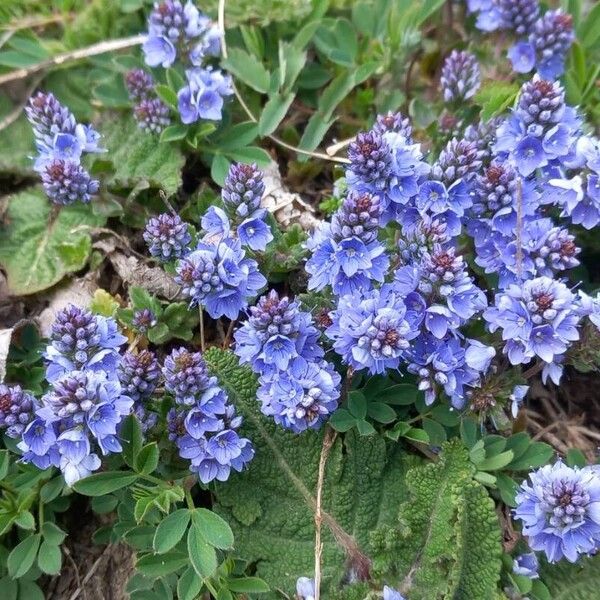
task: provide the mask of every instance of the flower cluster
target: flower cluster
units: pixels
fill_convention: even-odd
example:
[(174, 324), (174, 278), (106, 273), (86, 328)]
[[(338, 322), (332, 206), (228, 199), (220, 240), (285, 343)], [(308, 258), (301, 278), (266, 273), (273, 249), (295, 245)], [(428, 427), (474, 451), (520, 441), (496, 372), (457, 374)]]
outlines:
[(267, 216), (267, 210), (260, 207), (265, 188), (262, 173), (255, 164), (236, 163), (231, 165), (221, 193), (224, 209), (214, 206), (209, 207), (202, 219), (201, 223), (207, 241), (213, 241), (229, 236), (233, 233), (238, 237), (243, 246), (247, 246), (252, 250), (264, 251), (273, 237), (270, 227), (265, 221)]
[(307, 243), (307, 247), (312, 251), (312, 255), (306, 264), (306, 270), (310, 276), (308, 285), (309, 289), (320, 290), (330, 285), (335, 294), (347, 294), (359, 289), (369, 289), (374, 281), (382, 283), (390, 262), (384, 247), (377, 239), (377, 235), (382, 208), (380, 196), (367, 191), (350, 191), (339, 209), (333, 216), (331, 223), (323, 222)]
[(20, 437), (28, 423), (33, 419), (35, 410), (37, 406), (35, 398), (30, 394), (17, 385), (11, 386), (0, 384), (0, 430), (5, 430), (7, 435), (12, 438), (16, 438)]
[(133, 113), (139, 127), (144, 131), (151, 133), (159, 133), (170, 124), (169, 109), (154, 93), (154, 80), (151, 74), (144, 70), (144, 69), (131, 69), (125, 76), (125, 81), (128, 91), (130, 99), (134, 102)]
[(182, 291), (190, 300), (190, 306), (202, 305), (212, 318), (226, 317), (236, 319), (240, 311), (248, 306), (249, 298), (256, 296), (259, 290), (267, 284), (265, 277), (260, 273), (256, 260), (247, 257), (239, 239), (226, 237), (213, 244), (200, 242), (195, 249), (177, 262), (175, 281), (182, 287)]
[(475, 95), (480, 85), (480, 72), (479, 65), (475, 56), (469, 52), (453, 50), (446, 59), (443, 66), (440, 80), (443, 96), (445, 102), (460, 101), (467, 100)]
[(155, 217), (151, 217), (146, 224), (143, 236), (148, 248), (150, 254), (162, 262), (168, 262), (174, 259), (180, 258), (186, 254), (191, 241), (191, 236), (188, 229), (188, 225), (177, 215), (172, 215), (168, 213), (164, 213)]
[(93, 314), (89, 311), (71, 304), (57, 313), (50, 335), (50, 343), (47, 347), (44, 356), (47, 362), (46, 378), (52, 382), (73, 371), (95, 371), (108, 373), (110, 379), (114, 379), (116, 370), (120, 356), (119, 349), (128, 340), (119, 331), (116, 321), (111, 318)]
[(60, 468), (68, 485), (72, 484), (100, 467), (100, 460), (95, 450), (96, 445), (105, 454), (120, 452), (122, 448), (117, 435), (118, 426), (124, 417), (129, 414), (134, 401), (124, 394), (118, 379), (109, 379), (107, 372), (71, 371), (53, 382), (51, 390), (42, 397), (41, 406), (36, 412), (36, 416), (23, 432), (21, 442), (17, 445), (23, 452), (23, 460), (35, 464), (38, 468), (45, 469), (52, 465)]
[[(516, 496), (517, 507), (514, 512), (515, 518), (523, 522), (523, 533), (528, 539), (528, 543), (533, 550), (544, 552), (549, 562), (553, 563), (564, 558), (571, 562), (576, 562), (580, 555), (595, 553), (600, 546), (600, 473), (595, 465), (579, 469), (569, 467), (558, 460), (554, 465), (547, 465), (531, 473), (528, 481), (523, 482)], [(519, 563), (518, 568), (527, 568), (528, 572), (537, 573), (537, 564), (523, 566)]]
[(467, 0), (469, 12), (477, 14), (476, 26), (483, 31), (492, 31), (503, 29), (513, 31), (519, 40), (510, 48), (508, 55), (515, 71), (519, 73), (528, 73), (535, 69), (538, 74), (544, 78), (553, 79), (563, 74), (566, 56), (575, 38), (571, 16), (560, 9), (548, 11), (540, 17), (540, 8), (538, 0)]
[(239, 472), (254, 457), (254, 450), (250, 441), (246, 438), (240, 437), (236, 431), (242, 423), (242, 417), (236, 416), (234, 407), (229, 403), (226, 392), (218, 386), (216, 378), (209, 375), (207, 366), (200, 353), (193, 353), (183, 348), (174, 350), (166, 359), (163, 369), (166, 389), (173, 395), (176, 405), (167, 415), (169, 439), (176, 443), (181, 457), (190, 461), (190, 470), (198, 474), (200, 481), (207, 483), (215, 479), (222, 481), (227, 480), (232, 469)]
[[(148, 36), (143, 46), (146, 64), (151, 67), (161, 66), (165, 68), (171, 67), (177, 59), (186, 67), (186, 83), (178, 92), (178, 107), (181, 119), (184, 124), (193, 123), (200, 119), (213, 120), (221, 120), (224, 98), (234, 93), (230, 76), (208, 64), (207, 60), (220, 54), (221, 31), (207, 16), (200, 12), (190, 0), (184, 5), (178, 0), (164, 0), (156, 3), (148, 21)], [(150, 129), (163, 126), (167, 111), (162, 111), (163, 105), (156, 99), (143, 99), (136, 109), (136, 119)]]
[(337, 407), (340, 393), (340, 377), (329, 363), (322, 359), (324, 352), (318, 343), (319, 333), (312, 323), (311, 314), (301, 310), (297, 302), (279, 296), (275, 290), (271, 290), (268, 295), (261, 297), (255, 306), (249, 309), (249, 318), (235, 334), (236, 345), (235, 352), (240, 358), (242, 363), (249, 363), (254, 371), (260, 375), (258, 396), (263, 414), (273, 417), (276, 423), (297, 433), (310, 429), (317, 429)]
[(32, 400), (28, 404), (15, 392), (9, 412), (17, 414), (19, 401), (23, 407), (18, 420), (25, 419), (25, 412), (31, 411), (24, 422), (27, 426), (18, 430), (21, 440), (17, 446), (23, 451), (23, 460), (44, 469), (50, 466), (60, 467), (69, 486), (100, 467), (98, 449), (104, 454), (122, 451), (117, 431), (123, 418), (129, 414), (134, 403), (120, 384), (117, 370), (120, 359), (119, 349), (127, 339), (119, 333), (115, 320), (111, 318), (95, 315), (71, 304), (58, 313), (50, 334), (50, 342), (44, 354), (47, 362), (46, 377), (52, 386), (39, 403)]
[(54, 95), (50, 93), (39, 92), (30, 98), (25, 113), (33, 129), (38, 155), (35, 160), (35, 170), (40, 173), (45, 192), (52, 202), (59, 205), (67, 205), (78, 201), (86, 203), (98, 192), (100, 182), (92, 179), (81, 163), (81, 157), (85, 152), (96, 153), (104, 151), (98, 146), (100, 135), (91, 125), (78, 124), (69, 109), (61, 105)]

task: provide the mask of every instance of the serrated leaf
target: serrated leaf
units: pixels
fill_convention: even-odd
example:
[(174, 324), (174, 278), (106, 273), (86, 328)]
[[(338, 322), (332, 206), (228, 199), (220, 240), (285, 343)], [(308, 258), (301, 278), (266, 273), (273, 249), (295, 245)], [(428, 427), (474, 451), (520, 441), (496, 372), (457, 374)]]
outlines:
[(221, 517), (215, 513), (205, 508), (196, 508), (192, 514), (192, 521), (207, 543), (215, 547), (221, 549), (227, 549), (233, 547), (234, 537), (231, 528), (227, 522)]
[(412, 494), (400, 507), (397, 530), (383, 528), (374, 534), (375, 549), (372, 558), (380, 571), (397, 573), (401, 582), (408, 576), (410, 583), (410, 598), (416, 600), (428, 600), (432, 598), (495, 598), (501, 567), (501, 533), (493, 502), (484, 487), (473, 479), (475, 471), (461, 442), (456, 439), (443, 445), (439, 460), (435, 463), (414, 468), (405, 477)]
[[(243, 434), (251, 439), (256, 448), (256, 455), (248, 469), (215, 488), (216, 502), (214, 508), (231, 526), (235, 536), (235, 549), (237, 554), (256, 565), (256, 575), (261, 578), (273, 589), (292, 590), (298, 577), (310, 573), (314, 565), (314, 509), (309, 498), (314, 497), (323, 431), (300, 436), (284, 430), (260, 413), (256, 400), (256, 378), (247, 367), (241, 367), (233, 354), (211, 347), (204, 355), (208, 365), (229, 393), (231, 400), (245, 418), (242, 428)], [(396, 516), (394, 508), (406, 495), (404, 476), (407, 466), (417, 464), (419, 459), (406, 453), (399, 444), (388, 443), (380, 436), (359, 437), (355, 432), (339, 437), (330, 451), (323, 493), (323, 508), (338, 527), (350, 535), (361, 550), (368, 552), (370, 533), (376, 525), (394, 523)], [(327, 576), (322, 587), (335, 587), (345, 576), (345, 553), (338, 544), (325, 519), (322, 531), (324, 545), (322, 562)]]
[(0, 246), (0, 264), (6, 272), (10, 291), (16, 295), (32, 294), (48, 288), (57, 283), (67, 274), (81, 269), (87, 262), (91, 247), (89, 228), (101, 226), (105, 220), (93, 214), (90, 206), (79, 203), (61, 208), (57, 214), (53, 212), (53, 206), (40, 188), (33, 188), (13, 196), (9, 199), (7, 213), (5, 219), (6, 226), (0, 232), (2, 239)]
[(146, 186), (151, 188), (162, 189), (168, 195), (175, 193), (181, 184), (181, 173), (185, 160), (180, 150), (175, 146), (157, 143), (156, 138), (140, 130), (137, 126), (133, 118), (122, 118), (118, 120), (108, 121), (100, 128), (103, 135), (103, 145), (109, 149), (108, 153), (97, 158), (98, 161), (108, 162), (112, 165), (113, 173), (108, 182), (110, 187), (133, 189)]
[(187, 529), (190, 519), (190, 511), (187, 509), (178, 509), (169, 515), (159, 523), (154, 537), (153, 546), (157, 553), (162, 554), (170, 550), (181, 540)]
[(132, 484), (138, 479), (138, 475), (130, 472), (122, 471), (106, 471), (91, 475), (85, 478), (80, 480), (73, 485), (73, 489), (79, 493), (88, 496), (97, 496), (111, 493), (122, 488)]
[(29, 536), (24, 539), (16, 546), (12, 550), (9, 555), (6, 563), (9, 575), (17, 580), (28, 572), (33, 565), (41, 542), (41, 534), (35, 534)]

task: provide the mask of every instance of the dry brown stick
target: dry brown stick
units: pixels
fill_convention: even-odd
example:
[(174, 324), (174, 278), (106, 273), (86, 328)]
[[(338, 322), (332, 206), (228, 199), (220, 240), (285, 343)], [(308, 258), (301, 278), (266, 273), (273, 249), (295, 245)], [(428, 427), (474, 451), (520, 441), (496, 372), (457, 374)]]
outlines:
[[(331, 156), (326, 153), (305, 150), (287, 143), (278, 137), (271, 134), (265, 137), (267, 137), (280, 146), (294, 152), (337, 163), (348, 164), (350, 161), (344, 158)], [(219, 0), (218, 13), (218, 24), (221, 35), (221, 49), (223, 57), (226, 59), (228, 55), (227, 47), (225, 37), (225, 0)], [(235, 95), (238, 101), (250, 120), (258, 124), (258, 120), (246, 103), (236, 87), (235, 82), (232, 81), (232, 87)]]
[(325, 468), (330, 451), (338, 434), (328, 426), (324, 436), (318, 470), (318, 475), (316, 495), (315, 519), (315, 566), (314, 570), (315, 578), (315, 593), (314, 600), (320, 600), (321, 565), (321, 561), (323, 546), (321, 539), (321, 528), (323, 516), (322, 511), (322, 493), (324, 484)]
[(0, 85), (13, 81), (25, 78), (41, 71), (73, 61), (139, 45), (147, 38), (144, 34), (135, 36), (102, 42), (90, 46), (59, 54), (49, 59), (28, 67), (15, 70), (0, 76)]
[(69, 600), (76, 600), (81, 592), (83, 592), (84, 598), (86, 597), (85, 586), (91, 578), (95, 572), (108, 551), (112, 548), (112, 544), (108, 544), (104, 549), (100, 555), (95, 561), (81, 583), (78, 576), (78, 589), (70, 596)]
[(27, 89), (24, 96), (25, 96), (24, 100), (19, 103), (13, 110), (0, 121), (0, 131), (4, 130), (17, 120), (21, 114), (29, 99), (29, 98), (44, 76), (38, 75)]

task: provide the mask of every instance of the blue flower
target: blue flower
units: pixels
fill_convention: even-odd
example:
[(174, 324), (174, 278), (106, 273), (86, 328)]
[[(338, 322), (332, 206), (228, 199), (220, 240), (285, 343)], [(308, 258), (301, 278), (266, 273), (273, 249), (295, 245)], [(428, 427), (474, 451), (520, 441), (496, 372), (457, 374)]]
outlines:
[(383, 600), (405, 600), (404, 596), (397, 591), (397, 590), (386, 585), (384, 585), (383, 590)]
[(231, 77), (218, 70), (197, 67), (186, 71), (188, 84), (178, 91), (178, 108), (180, 113), (181, 121), (185, 124), (193, 123), (200, 119), (213, 120), (221, 120), (224, 97), (232, 95), (233, 91)]
[(506, 342), (504, 350), (512, 364), (528, 363), (535, 355), (548, 363), (564, 353), (571, 343), (579, 339), (577, 328), (580, 317), (574, 305), (575, 297), (565, 284), (546, 277), (539, 277), (524, 282), (520, 285), (511, 285), (504, 291), (496, 295), (495, 306), (488, 308), (483, 315), (488, 324), (490, 331), (502, 330), (502, 337)]
[(267, 377), (261, 377), (257, 397), (262, 403), (261, 410), (265, 415), (273, 417), (276, 423), (299, 434), (308, 429), (318, 429), (337, 408), (340, 394), (340, 375), (334, 370), (333, 366), (325, 361), (311, 362), (298, 358), (291, 362), (288, 369)]
[(161, 66), (164, 68), (168, 68), (175, 62), (176, 56), (176, 51), (175, 47), (171, 41), (165, 37), (159, 36), (154, 36), (149, 38), (142, 44), (142, 49), (144, 53), (145, 61), (148, 66), (153, 67)]
[(534, 551), (543, 551), (551, 564), (564, 558), (571, 562), (576, 562), (580, 556), (593, 552), (597, 547), (600, 540), (600, 477), (595, 467), (571, 468), (559, 461), (552, 465), (547, 465), (529, 474), (529, 480), (522, 483), (516, 498), (515, 518), (523, 522), (523, 535), (527, 537), (529, 545)]
[(227, 393), (218, 386), (216, 378), (208, 375), (207, 368), (200, 353), (191, 353), (182, 348), (173, 352), (166, 360), (164, 369), (167, 389), (175, 393), (177, 406), (169, 411), (167, 418), (168, 439), (176, 443), (181, 457), (190, 461), (190, 470), (198, 474), (200, 481), (205, 484), (215, 479), (222, 481), (227, 480), (232, 470), (241, 471), (254, 456), (254, 450), (251, 443), (248, 439), (240, 437), (237, 431), (242, 423), (242, 418), (236, 415), (234, 407), (228, 403)]
[(271, 290), (268, 295), (261, 297), (255, 306), (249, 309), (250, 317), (234, 335), (236, 341), (235, 352), (240, 358), (242, 363), (250, 363), (253, 370), (265, 376), (278, 370), (286, 370), (291, 362), (298, 357), (313, 360), (323, 357), (323, 351), (318, 344), (319, 332), (312, 324), (311, 314), (301, 311), (297, 302), (291, 301), (286, 297), (280, 298), (275, 290)]
[(331, 313), (332, 325), (327, 328), (326, 334), (334, 343), (334, 349), (343, 359), (345, 363), (358, 370), (365, 368), (372, 374), (383, 373), (387, 368), (398, 369), (403, 354), (409, 346), (409, 341), (418, 336), (419, 331), (415, 324), (418, 318), (413, 315), (407, 315), (407, 308), (402, 298), (402, 294), (396, 291), (392, 285), (384, 284), (381, 288), (341, 297), (336, 310)]
[(236, 319), (240, 311), (247, 307), (249, 298), (256, 296), (259, 290), (266, 285), (266, 280), (259, 270), (255, 260), (247, 258), (239, 240), (226, 238), (214, 244), (199, 243), (195, 250), (179, 261), (176, 267), (177, 275), (175, 279), (182, 287), (183, 293), (189, 297), (191, 306), (202, 305), (213, 319), (226, 316), (232, 320)]
[(46, 376), (49, 381), (53, 381), (69, 372), (79, 370), (91, 370), (104, 373), (110, 378), (116, 378), (116, 369), (119, 358), (119, 349), (128, 339), (119, 332), (116, 321), (112, 318), (93, 314), (72, 304), (57, 313), (50, 335), (51, 343), (47, 346), (44, 356), (48, 362)]
[(539, 577), (538, 571), (539, 567), (539, 563), (536, 555), (532, 552), (519, 555), (513, 560), (513, 573), (532, 579), (538, 579)]
[(315, 580), (307, 577), (298, 577), (296, 584), (296, 592), (298, 597), (302, 600), (314, 600), (315, 596)]
[(362, 289), (370, 289), (373, 280), (383, 282), (389, 263), (384, 247), (377, 239), (378, 221), (381, 211), (379, 197), (366, 192), (350, 192), (332, 218), (331, 223), (322, 223), (305, 245), (313, 252), (306, 264), (306, 270), (310, 276), (308, 288), (320, 290), (329, 285), (337, 295), (349, 294)]

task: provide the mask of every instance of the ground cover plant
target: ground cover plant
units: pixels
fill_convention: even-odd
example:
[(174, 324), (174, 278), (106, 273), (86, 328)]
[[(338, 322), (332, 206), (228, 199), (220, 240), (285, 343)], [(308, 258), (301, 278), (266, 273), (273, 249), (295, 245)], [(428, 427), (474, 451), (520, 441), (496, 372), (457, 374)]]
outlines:
[(0, 590), (10, 600), (130, 598), (134, 600), (268, 598), (359, 600), (591, 599), (597, 597), (600, 538), (600, 401), (600, 283), (598, 228), (600, 224), (600, 6), (584, 0), (381, 0), (207, 1), (9, 0), (0, 7), (0, 555)]

